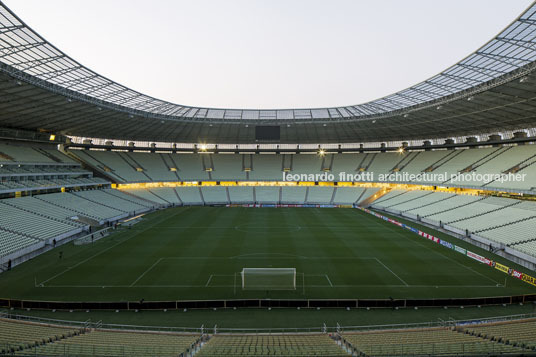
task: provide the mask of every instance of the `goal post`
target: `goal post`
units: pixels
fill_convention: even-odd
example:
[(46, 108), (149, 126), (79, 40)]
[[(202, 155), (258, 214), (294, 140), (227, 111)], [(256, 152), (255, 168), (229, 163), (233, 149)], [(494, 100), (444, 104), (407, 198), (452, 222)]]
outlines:
[(241, 273), (242, 283), (242, 290), (296, 290), (296, 268), (243, 268)]

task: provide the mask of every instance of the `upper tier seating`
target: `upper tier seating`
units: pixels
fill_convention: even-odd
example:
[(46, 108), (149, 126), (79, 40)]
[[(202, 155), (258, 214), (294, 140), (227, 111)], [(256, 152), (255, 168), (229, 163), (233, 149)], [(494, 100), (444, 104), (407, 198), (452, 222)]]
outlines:
[[(474, 187), (478, 186), (504, 190), (508, 189), (529, 191), (536, 188), (535, 180), (532, 176), (536, 175), (536, 145), (529, 145), (429, 151), (412, 151), (404, 153), (358, 153), (330, 154), (323, 157), (312, 154), (171, 154), (109, 152), (103, 151), (71, 150), (80, 158), (118, 182), (183, 181), (283, 181), (283, 171), (293, 174), (319, 174), (326, 170), (332, 173), (338, 182), (340, 173), (355, 174), (361, 172), (374, 173), (375, 182), (380, 179), (379, 174), (397, 173), (402, 174), (407, 173), (422, 177), (426, 173), (426, 180), (422, 181), (415, 179), (409, 183), (437, 185)], [(506, 172), (515, 172), (528, 175), (523, 182), (510, 181), (503, 182), (486, 180), (481, 182), (469, 181), (453, 182), (450, 177), (461, 173), (490, 174), (500, 174)], [(430, 177), (433, 174), (445, 176)], [(176, 172), (169, 170), (175, 168)]]
[(39, 152), (36, 148), (28, 146), (24, 146), (17, 144), (0, 143), (0, 162), (9, 162), (32, 163), (55, 163), (57, 162), (44, 154)]
[(235, 181), (239, 180), (241, 181), (246, 179), (246, 173), (243, 169), (242, 155), (230, 154), (222, 154), (218, 155), (210, 155), (210, 159), (211, 159), (214, 166), (211, 175), (211, 179), (219, 181)]
[(177, 165), (178, 173), (179, 176), (182, 181), (205, 181), (210, 179), (209, 173), (210, 172), (206, 170), (212, 167), (206, 167), (209, 160), (209, 155), (197, 154), (171, 154), (170, 156)]
[(258, 155), (252, 155), (252, 167), (249, 173), (249, 180), (266, 181), (282, 181), (283, 168), (282, 155), (260, 154)]
[(134, 166), (138, 166), (143, 169), (143, 171), (152, 181), (159, 182), (166, 182), (177, 181), (177, 176), (166, 166), (166, 162), (164, 160), (164, 155), (160, 154), (154, 154), (140, 153), (134, 152), (136, 153), (125, 153), (129, 158), (134, 165)]

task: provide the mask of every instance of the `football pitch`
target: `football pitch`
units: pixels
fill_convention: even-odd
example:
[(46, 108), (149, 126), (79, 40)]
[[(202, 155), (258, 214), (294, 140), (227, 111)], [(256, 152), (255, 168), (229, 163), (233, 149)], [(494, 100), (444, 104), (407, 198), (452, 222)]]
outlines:
[[(355, 209), (313, 208), (269, 208), (179, 207), (156, 212), (145, 216), (141, 222), (129, 228), (124, 228), (92, 244), (76, 246), (72, 243), (59, 247), (0, 275), (0, 298), (64, 301), (137, 301), (142, 299), (154, 301), (173, 300), (254, 299), (364, 299), (411, 298), (418, 299), (460, 297), (502, 296), (535, 293), (535, 289), (529, 285), (399, 227)], [(296, 272), (295, 288), (284, 290), (243, 290), (240, 272), (245, 268), (294, 268)], [(450, 236), (450, 241), (481, 254), (479, 249)], [(442, 238), (449, 236), (426, 229)]]

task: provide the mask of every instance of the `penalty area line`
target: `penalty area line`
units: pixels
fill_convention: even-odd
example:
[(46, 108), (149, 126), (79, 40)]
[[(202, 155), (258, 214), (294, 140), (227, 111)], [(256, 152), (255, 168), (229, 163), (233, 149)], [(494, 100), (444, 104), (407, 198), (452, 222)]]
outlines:
[(396, 278), (402, 282), (405, 286), (409, 286), (405, 281), (396, 274), (381, 261), (380, 259), (376, 258), (374, 259), (380, 264), (387, 270), (393, 274)]
[(151, 270), (159, 263), (161, 262), (163, 258), (159, 258), (156, 262), (143, 272), (135, 281), (131, 283), (129, 287), (131, 287), (135, 285), (141, 278)]

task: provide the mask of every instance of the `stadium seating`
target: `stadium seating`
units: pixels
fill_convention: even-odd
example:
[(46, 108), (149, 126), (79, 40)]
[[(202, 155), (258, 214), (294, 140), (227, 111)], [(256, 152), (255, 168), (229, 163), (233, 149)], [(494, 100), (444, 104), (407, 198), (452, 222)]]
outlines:
[(87, 160), (89, 157), (89, 163), (96, 168), (100, 170), (105, 174), (113, 173), (112, 176), (120, 182), (145, 182), (149, 181), (149, 178), (137, 169), (133, 163), (128, 161), (124, 153), (118, 152), (92, 151), (86, 151), (76, 150), (72, 152), (83, 160)]
[(10, 199), (5, 199), (0, 202), (1, 203), (15, 207), (25, 211), (37, 214), (44, 217), (51, 218), (76, 227), (85, 226), (71, 219), (78, 214), (73, 211), (48, 203), (38, 199), (35, 197), (27, 196), (25, 197)]
[(338, 187), (335, 189), (335, 193), (333, 201), (334, 204), (349, 205), (356, 203), (358, 203), (358, 199), (363, 196), (363, 195), (367, 188), (357, 187)]
[(225, 204), (229, 203), (229, 196), (228, 198), (226, 187), (218, 186), (208, 186), (204, 187), (201, 187), (201, 191), (205, 204)]
[(191, 154), (172, 154), (170, 156), (177, 166), (179, 176), (182, 181), (202, 181), (211, 179), (209, 175), (210, 171), (206, 171), (212, 169), (209, 164), (210, 158), (211, 155)]
[(218, 181), (242, 181), (246, 179), (246, 173), (243, 168), (243, 156), (234, 154), (222, 154), (218, 155), (210, 155), (215, 169), (211, 173), (211, 178)]
[(61, 152), (55, 149), (44, 147), (38, 147), (15, 145), (0, 143), (0, 184), (0, 194), (8, 194), (21, 191), (32, 191), (58, 189), (65, 187), (100, 186), (109, 184), (109, 181), (93, 177), (93, 173), (87, 170), (82, 168), (80, 164)]
[[(283, 169), (292, 174), (318, 174), (329, 170), (338, 182), (340, 173), (354, 174), (362, 171), (374, 173), (377, 182), (380, 174), (397, 173), (407, 173), (419, 176), (425, 174), (442, 174), (445, 178), (433, 180), (429, 177), (422, 182), (427, 184), (475, 187), (476, 186), (529, 191), (536, 188), (534, 183), (528, 180), (522, 182), (510, 181), (504, 182), (494, 181), (478, 182), (474, 181), (452, 182), (449, 177), (462, 173), (497, 174), (506, 172), (529, 173), (536, 173), (536, 145), (489, 147), (474, 149), (440, 150), (432, 151), (414, 151), (403, 153), (391, 153), (332, 154), (322, 157), (311, 154), (178, 154), (133, 153), (101, 151), (71, 150), (72, 153), (109, 177), (120, 182), (204, 181), (208, 180), (223, 181), (281, 181)], [(421, 183), (418, 179), (410, 182)], [(173, 166), (177, 171), (170, 171)]]
[[(73, 232), (81, 230), (76, 224), (51, 218), (8, 205), (0, 201), (0, 226), (3, 230), (13, 232), (25, 236), (41, 240), (46, 240)], [(28, 222), (32, 222), (32, 224), (28, 224)]]
[(250, 203), (255, 202), (254, 197), (254, 192), (253, 187), (243, 186), (231, 186), (227, 188), (229, 195), (231, 203)]
[(286, 204), (294, 204), (301, 203), (305, 202), (307, 190), (307, 187), (297, 187), (293, 186), (285, 187), (285, 186), (281, 188), (281, 203)]
[(126, 197), (131, 200), (136, 200), (136, 197), (143, 199), (144, 200), (137, 200), (140, 204), (144, 202), (144, 206), (149, 206), (153, 207), (158, 205), (162, 205), (166, 206), (170, 204), (169, 201), (148, 189), (130, 189), (126, 188), (128, 189), (123, 189), (118, 192), (122, 192), (121, 191), (132, 194)]
[(167, 167), (162, 154), (152, 154), (135, 152), (133, 153), (125, 153), (135, 165), (140, 167), (150, 180), (147, 181), (166, 182), (177, 181), (177, 176)]
[(203, 198), (201, 195), (200, 187), (189, 187), (185, 186), (187, 187), (178, 187), (175, 189), (184, 205), (203, 205), (204, 203)]
[(171, 187), (159, 187), (157, 188), (152, 188), (148, 189), (149, 191), (171, 204), (178, 205), (182, 204), (182, 201), (180, 200), (175, 188)]
[(131, 201), (127, 199), (120, 197), (114, 198), (114, 196), (109, 195), (103, 190), (93, 190), (89, 191), (83, 191), (73, 192), (72, 194), (85, 199), (91, 202), (117, 210), (124, 212), (127, 212), (131, 214), (142, 211), (142, 210), (146, 210), (147, 206), (138, 204)]
[(303, 174), (307, 175), (312, 174), (319, 174), (322, 172), (321, 167), (322, 162), (322, 158), (317, 155), (313, 154), (303, 154), (299, 155), (287, 155), (288, 159), (286, 161), (291, 161), (291, 169), (290, 173), (302, 175)]
[(326, 187), (312, 186), (308, 188), (306, 199), (306, 203), (321, 204), (330, 204), (333, 196), (334, 188), (332, 187)]
[(283, 172), (283, 163), (281, 155), (275, 155), (267, 154), (265, 155), (252, 155), (252, 167), (249, 173), (249, 179), (255, 181), (281, 181)]
[[(0, 156), (0, 162), (8, 162), (31, 163), (55, 163), (56, 161), (39, 152), (36, 148), (32, 147), (8, 143), (0, 143), (0, 153), (5, 154)], [(8, 156), (12, 159), (7, 159)]]
[(488, 338), (500, 338), (503, 340), (507, 340), (511, 342), (523, 343), (530, 347), (536, 347), (536, 319), (529, 319), (527, 320), (521, 320), (513, 322), (503, 322), (466, 327), (465, 330), (471, 332), (484, 335)]
[(195, 343), (199, 336), (195, 335), (182, 335), (150, 333), (136, 333), (132, 332), (126, 333), (115, 331), (96, 330), (58, 341), (54, 343), (42, 345), (35, 348), (30, 348), (28, 352), (40, 355), (54, 356), (57, 355), (73, 355), (80, 356), (87, 355), (110, 356), (177, 356), (189, 349), (191, 345)]
[(365, 155), (357, 154), (342, 154), (338, 155), (330, 155), (333, 159), (330, 172), (338, 178), (340, 173), (352, 174), (356, 174), (359, 169), (360, 157)]
[(255, 202), (262, 204), (277, 204), (280, 200), (280, 195), (281, 187), (258, 186), (254, 187), (255, 197)]
[(444, 212), (455, 209), (464, 205), (470, 204), (476, 201), (484, 199), (483, 197), (470, 195), (466, 195), (446, 194), (446, 198), (431, 204), (406, 211), (409, 213), (411, 213), (425, 217), (431, 221), (439, 222), (440, 218), (434, 216)]
[[(7, 355), (18, 350), (27, 349), (36, 344), (50, 343), (79, 332), (80, 331), (74, 328), (53, 326), (21, 322), (5, 319), (0, 319), (0, 355)], [(16, 354), (24, 354), (19, 352)]]
[(433, 191), (421, 190), (408, 191), (402, 193), (397, 190), (393, 190), (384, 196), (380, 198), (377, 202), (373, 202), (376, 206), (386, 208), (391, 208), (399, 210), (400, 208), (404, 208), (407, 203), (411, 204), (428, 196), (433, 194)]
[(6, 256), (17, 251), (25, 248), (35, 244), (39, 242), (39, 240), (32, 238), (16, 233), (10, 231), (6, 231), (0, 228), (0, 256)]
[(454, 355), (487, 354), (514, 353), (527, 352), (524, 349), (491, 341), (467, 334), (462, 333), (445, 328), (435, 328), (433, 329), (405, 330), (379, 331), (356, 333), (346, 333), (342, 335), (351, 345), (362, 353), (375, 356), (412, 355)]
[(126, 212), (102, 205), (71, 193), (55, 193), (51, 194), (34, 196), (41, 200), (73, 211), (80, 215), (86, 216), (100, 221), (104, 221), (124, 217), (128, 215)]
[(199, 339), (200, 335), (190, 334), (158, 333), (108, 330), (79, 329), (64, 327), (55, 327), (38, 324), (17, 322), (0, 318), (0, 354), (5, 354), (51, 356), (63, 356), (68, 355), (75, 356), (145, 356), (150, 355), (157, 356), (177, 356), (189, 350)]
[(199, 351), (195, 356), (221, 356), (225, 355), (236, 356), (268, 356), (272, 355), (289, 356), (345, 356), (349, 355), (345, 351), (326, 335), (245, 335), (241, 336), (225, 335), (214, 335)]
[(423, 207), (423, 212), (427, 212), (424, 208), (432, 205), (437, 202), (446, 200), (454, 195), (451, 193), (437, 192), (433, 192), (428, 191), (427, 193), (414, 197), (414, 199), (408, 199), (407, 201), (389, 206), (389, 211), (394, 211), (403, 212), (417, 210)]

